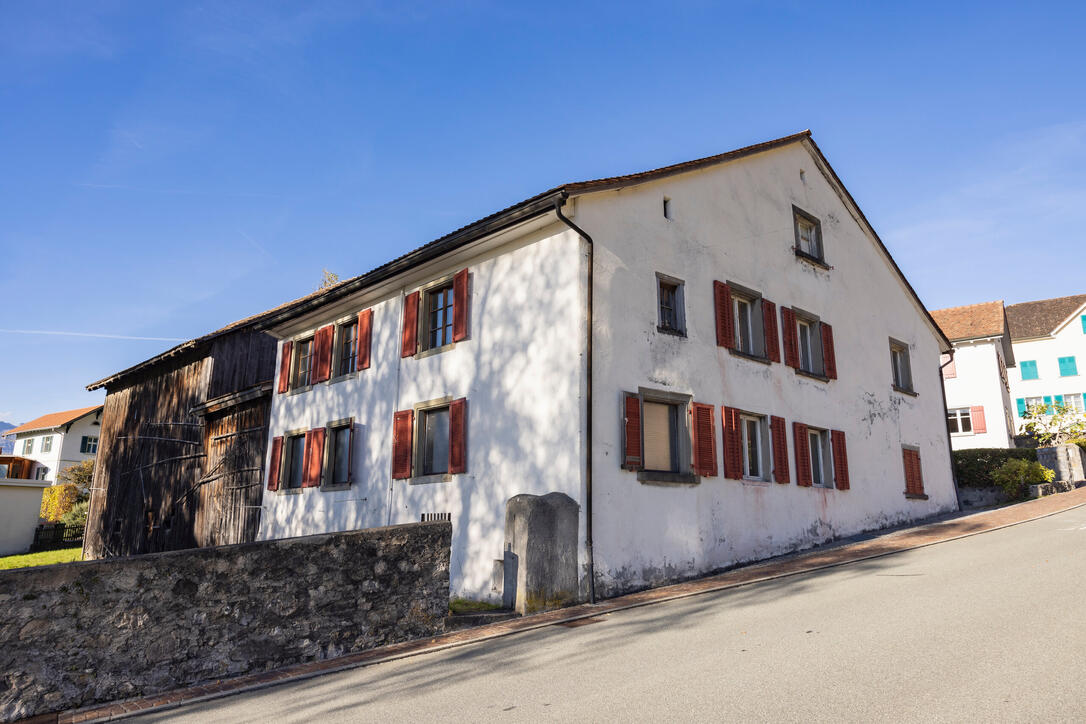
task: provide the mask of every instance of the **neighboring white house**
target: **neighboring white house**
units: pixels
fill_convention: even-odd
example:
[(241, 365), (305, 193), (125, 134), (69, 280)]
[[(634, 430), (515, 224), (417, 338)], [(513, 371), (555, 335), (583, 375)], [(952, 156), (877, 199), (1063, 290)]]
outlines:
[(102, 405), (47, 414), (6, 431), (4, 435), (15, 440), (14, 454), (35, 461), (32, 478), (55, 484), (59, 472), (86, 459), (93, 459), (97, 453)]
[(1080, 412), (1084, 411), (1084, 395), (1086, 391), (1086, 294), (1010, 305), (1006, 310), (1015, 358), (1019, 359), (1018, 372), (1010, 377), (1010, 395), (1014, 401), (1015, 427), (1020, 431), (1024, 413), (1032, 405), (1064, 404)]
[(506, 502), (517, 494), (563, 493), (579, 505), (578, 595), (609, 595), (801, 549), (853, 534), (956, 509), (938, 359), (950, 346), (813, 140), (806, 132), (713, 157), (637, 174), (561, 186), (503, 210), (270, 317), (263, 325), (280, 340), (279, 377), (269, 419), (269, 465), (259, 538), (266, 539), (447, 517), (452, 520), (451, 592), (475, 598), (501, 597), (494, 583), (494, 561), (504, 555)]
[(953, 355), (943, 355), (941, 364), (947, 411), (947, 423), (953, 449), (1014, 447), (1015, 426), (1012, 415), (1008, 368), (1013, 368), (1016, 363), (1003, 301), (995, 301), (932, 311), (932, 315), (954, 347)]

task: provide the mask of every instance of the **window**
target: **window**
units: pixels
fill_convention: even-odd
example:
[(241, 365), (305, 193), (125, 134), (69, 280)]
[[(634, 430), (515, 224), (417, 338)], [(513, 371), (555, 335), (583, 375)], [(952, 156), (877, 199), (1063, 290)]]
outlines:
[(817, 323), (806, 319), (797, 319), (798, 335), (798, 348), (800, 369), (813, 374), (822, 374), (821, 355), (815, 351), (819, 344), (819, 335), (817, 331)]
[(299, 341), (294, 344), (294, 377), (292, 388), (299, 388), (309, 386), (311, 381), (313, 346), (313, 338)]
[(86, 454), (96, 454), (98, 446), (99, 438), (94, 436), (82, 436), (81, 443), (80, 452)]
[(47, 478), (48, 469), (40, 465), (35, 472), (35, 480), (43, 480)]
[(903, 463), (905, 478), (905, 497), (927, 499), (924, 493), (920, 455), (918, 449), (910, 447), (903, 447)]
[(422, 475), (444, 474), (448, 472), (450, 435), (449, 407), (444, 407), (427, 409), (420, 412), (420, 439), (421, 443), (419, 447), (421, 459), (419, 467)]
[(4, 479), (8, 478), (9, 470), (9, 464), (0, 464), (0, 479)]
[(830, 488), (834, 487), (831, 460), (829, 431), (824, 430), (818, 430), (808, 427), (808, 432), (812, 481), (813, 486)]
[(733, 315), (735, 322), (735, 334), (736, 350), (745, 354), (760, 357), (766, 357), (766, 343), (761, 298), (738, 290), (732, 287)]
[(657, 273), (658, 291), (658, 308), (659, 312), (658, 327), (659, 331), (681, 335), (685, 335), (685, 318), (683, 292), (683, 281)]
[(288, 436), (286, 443), (285, 486), (289, 489), (301, 488), (303, 483), (305, 456), (305, 434)]
[[(24, 440), (22, 454), (32, 454), (34, 450), (34, 438), (28, 438)], [(86, 440), (86, 438), (83, 439)]]
[(1023, 416), (1035, 407), (1043, 407), (1044, 405), (1043, 398), (1039, 396), (1035, 397), (1028, 397), (1024, 398), (1024, 410), (1020, 408), (1020, 415)]
[(665, 218), (669, 220), (672, 218), (672, 214), (671, 199), (667, 197), (663, 197), (663, 214)]
[(49, 435), (43, 438), (42, 441), (41, 452), (44, 453), (50, 452), (52, 448), (53, 436)]
[(767, 445), (766, 420), (765, 416), (743, 415), (740, 418), (743, 477), (750, 480), (768, 480), (766, 460)]
[(428, 289), (425, 295), (425, 309), (423, 337), (427, 349), (437, 349), (453, 342), (454, 293), (453, 282)]
[(901, 391), (912, 392), (913, 388), (911, 376), (911, 368), (908, 347), (905, 343), (890, 339), (890, 350), (894, 388)]
[(972, 423), (970, 413), (970, 408), (956, 408), (947, 411), (947, 421), (948, 429), (951, 434), (972, 433)]
[(1034, 380), (1039, 378), (1036, 361), (1020, 361), (1019, 366), (1022, 380)]
[(1076, 358), (1072, 356), (1058, 358), (1059, 372), (1061, 377), (1070, 376), (1078, 376)]
[(326, 479), (330, 485), (345, 485), (351, 483), (351, 463), (352, 459), (351, 450), (353, 423), (349, 422), (345, 424), (334, 425), (330, 427), (331, 444), (329, 451), (329, 474)]
[(358, 350), (358, 321), (352, 322), (340, 325), (337, 330), (335, 347), (336, 351), (335, 360), (335, 376), (342, 376), (354, 371), (356, 367)]
[(680, 415), (678, 405), (669, 403), (644, 401), (642, 408), (644, 432), (644, 468), (647, 471), (679, 473), (678, 439)]
[(815, 217), (793, 206), (794, 215), (795, 239), (795, 250), (798, 255), (808, 257), (821, 262), (824, 257), (820, 221)]
[(1083, 396), (1081, 393), (1063, 394), (1063, 404), (1070, 410), (1078, 412), (1084, 412)]

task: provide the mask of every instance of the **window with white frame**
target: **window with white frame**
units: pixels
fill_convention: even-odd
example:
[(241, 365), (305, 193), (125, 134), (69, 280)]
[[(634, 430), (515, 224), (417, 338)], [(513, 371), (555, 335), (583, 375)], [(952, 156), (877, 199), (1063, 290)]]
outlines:
[(1080, 393), (1071, 393), (1062, 395), (1064, 404), (1068, 409), (1077, 412), (1084, 412), (1083, 395)]
[(345, 375), (355, 370), (357, 360), (358, 324), (357, 319), (338, 326), (336, 332), (335, 351), (336, 367), (334, 375), (339, 376)]
[(765, 416), (745, 414), (740, 414), (740, 426), (743, 474), (744, 479), (761, 481), (768, 479), (768, 467), (766, 459), (769, 448), (767, 422)]
[(1043, 397), (1039, 396), (1035, 397), (1025, 397), (1025, 405), (1027, 413), (1034, 407), (1044, 407)]
[(46, 435), (42, 440), (41, 452), (46, 453), (50, 452), (52, 448), (53, 439), (53, 435)]
[(902, 342), (890, 339), (890, 353), (894, 388), (902, 391), (913, 392), (913, 387), (908, 345)]
[(664, 332), (681, 335), (686, 335), (683, 284), (682, 280), (660, 274), (657, 274), (658, 300), (658, 329)]
[(742, 290), (730, 285), (732, 297), (736, 350), (742, 353), (759, 357), (765, 357), (766, 350), (764, 324), (761, 297), (755, 293)]
[(825, 374), (824, 359), (822, 347), (821, 323), (818, 319), (796, 312), (797, 330), (797, 341), (800, 369), (809, 373), (820, 376)]
[(422, 319), (424, 348), (428, 350), (442, 347), (453, 343), (454, 296), (454, 282), (448, 282), (425, 290), (425, 313)]
[(820, 487), (832, 488), (834, 484), (830, 443), (830, 435), (828, 430), (808, 428), (810, 459), (813, 486)]
[(956, 408), (947, 410), (947, 421), (948, 431), (952, 434), (961, 434), (972, 433), (972, 423), (970, 413), (970, 408)]
[(824, 259), (820, 220), (815, 217), (793, 206), (794, 216), (795, 238), (795, 249), (798, 254), (820, 261)]
[(83, 436), (81, 439), (81, 443), (80, 452), (84, 454), (96, 454), (99, 442), (99, 438), (95, 436)]
[(34, 450), (34, 438), (28, 438), (24, 440), (22, 452), (24, 454), (32, 454)]

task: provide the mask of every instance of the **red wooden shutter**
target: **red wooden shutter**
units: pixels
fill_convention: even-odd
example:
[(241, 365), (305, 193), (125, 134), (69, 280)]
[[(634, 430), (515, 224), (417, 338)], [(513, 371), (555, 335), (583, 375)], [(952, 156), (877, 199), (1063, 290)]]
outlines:
[[(940, 362), (944, 379), (952, 379), (956, 378), (956, 361), (953, 356), (944, 353), (940, 358)], [(1000, 360), (1001, 366), (1002, 368), (1002, 360)]]
[(404, 410), (394, 413), (393, 431), (392, 476), (395, 479), (411, 478), (412, 466), (412, 443), (414, 410)]
[(334, 335), (334, 325), (328, 325), (317, 330), (314, 337), (313, 346), (313, 370), (312, 383), (327, 381), (331, 377), (332, 357), (332, 350)]
[(795, 315), (792, 309), (787, 307), (781, 307), (780, 310), (785, 364), (791, 367), (799, 369), (800, 364), (797, 337), (797, 324)]
[(277, 491), (279, 485), (280, 471), (284, 438), (280, 436), (273, 438), (268, 472), (267, 489), (270, 491)]
[(742, 467), (740, 421), (740, 412), (737, 408), (722, 407), (723, 441), (724, 476), (730, 479), (742, 479)]
[(776, 305), (772, 302), (763, 298), (761, 303), (762, 307), (763, 322), (766, 357), (772, 362), (779, 362), (781, 361), (776, 312)]
[(467, 423), (466, 398), (460, 398), (451, 402), (449, 410), (450, 440), (448, 469), (450, 474), (466, 473), (467, 453), (466, 429)]
[(692, 403), (694, 446), (694, 470), (699, 476), (717, 476), (717, 464), (715, 454), (715, 439), (714, 408), (711, 404)]
[(843, 431), (833, 430), (831, 433), (831, 441), (835, 479), (835, 484), (838, 490), (847, 490), (850, 488), (846, 445), (845, 440), (845, 435)]
[(812, 476), (808, 430), (808, 426), (802, 423), (793, 422), (793, 432), (797, 474), (797, 486), (813, 486)]
[(786, 424), (784, 418), (771, 415), (770, 424), (772, 439), (773, 466), (773, 475), (776, 483), (790, 483), (789, 464), (787, 449)]
[(624, 461), (622, 467), (629, 470), (641, 470), (643, 466), (641, 409), (639, 396), (627, 392), (624, 399)]
[(356, 365), (358, 370), (368, 369), (370, 365), (370, 360), (372, 336), (372, 323), (373, 309), (367, 309), (359, 313), (357, 327), (357, 348)]
[(735, 344), (734, 333), (734, 318), (730, 288), (720, 281), (713, 281), (717, 345), (723, 347), (734, 348)]
[(324, 459), (325, 427), (319, 427), (306, 432), (305, 447), (305, 470), (303, 476), (303, 487), (318, 487), (321, 483)]
[(282, 345), (278, 386), (278, 393), (282, 394), (288, 392), (290, 388), (290, 375), (292, 356), (292, 348), (293, 346), (291, 341), (285, 341)]
[(919, 453), (918, 451), (909, 449), (903, 449), (903, 462), (905, 471), (906, 485), (906, 494), (919, 495), (923, 495), (923, 489), (922, 472)]
[(464, 268), (455, 274), (453, 285), (453, 306), (452, 341), (457, 342), (466, 339), (468, 335), (469, 297), (469, 280), (468, 269)]
[(837, 372), (833, 333), (831, 325), (824, 323), (820, 323), (823, 352), (824, 370), (825, 376), (830, 379), (837, 379)]
[(983, 406), (974, 406), (970, 408), (970, 412), (972, 432), (975, 434), (984, 433), (986, 432), (986, 420)]
[(418, 311), (420, 294), (416, 291), (406, 296), (404, 302), (404, 307), (401, 352), (401, 357), (410, 357), (416, 353), (418, 344)]

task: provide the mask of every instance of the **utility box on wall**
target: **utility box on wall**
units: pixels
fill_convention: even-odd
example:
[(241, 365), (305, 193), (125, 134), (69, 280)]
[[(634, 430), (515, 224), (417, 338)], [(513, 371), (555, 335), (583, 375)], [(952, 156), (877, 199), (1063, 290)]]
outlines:
[(502, 563), (503, 580), (502, 597), (504, 607), (526, 614), (561, 607), (577, 600), (577, 552), (579, 505), (570, 497), (561, 493), (550, 493), (542, 496), (524, 494), (515, 496), (507, 501), (504, 555)]

